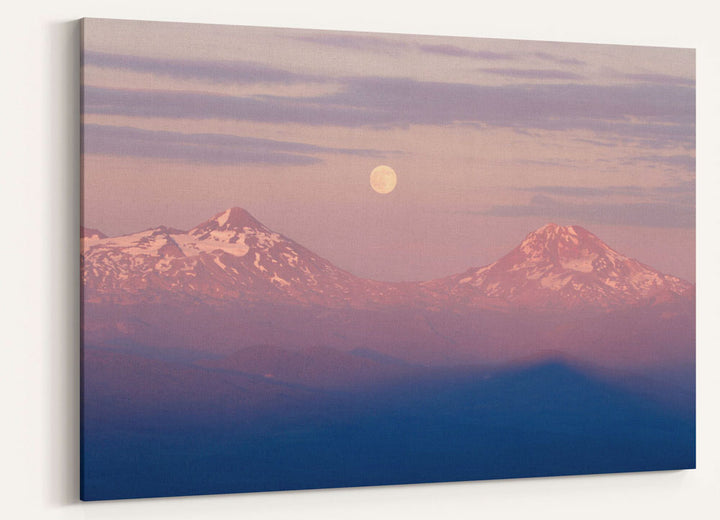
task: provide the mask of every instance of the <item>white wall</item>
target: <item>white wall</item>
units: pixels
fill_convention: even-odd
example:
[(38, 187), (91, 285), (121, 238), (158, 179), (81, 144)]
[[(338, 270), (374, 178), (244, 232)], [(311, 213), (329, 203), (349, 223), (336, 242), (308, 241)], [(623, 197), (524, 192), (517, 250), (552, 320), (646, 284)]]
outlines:
[[(720, 51), (716, 11), (708, 0), (604, 0), (596, 3), (579, 0), (539, 0), (483, 2), (362, 0), (351, 4), (327, 0), (260, 0), (244, 3), (231, 0), (54, 0), (14, 0), (3, 5), (1, 69), (2, 77), (0, 208), (0, 305), (2, 416), (0, 431), (0, 516), (7, 518), (289, 518), (496, 518), (632, 518), (716, 518), (720, 507), (720, 338), (717, 315), (720, 286), (719, 193)], [(693, 47), (698, 48), (698, 287), (699, 301), (698, 470), (688, 471), (321, 491), (149, 500), (82, 504), (77, 501), (78, 460), (76, 263), (78, 212), (76, 142), (76, 60), (72, 21), (84, 16), (296, 27)]]

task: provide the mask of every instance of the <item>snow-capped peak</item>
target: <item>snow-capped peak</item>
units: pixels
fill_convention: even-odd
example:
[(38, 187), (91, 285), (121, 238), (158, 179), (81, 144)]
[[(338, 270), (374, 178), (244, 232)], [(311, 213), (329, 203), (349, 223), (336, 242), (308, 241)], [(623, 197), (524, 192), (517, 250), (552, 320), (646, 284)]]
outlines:
[(223, 250), (235, 256), (245, 256), (253, 245), (269, 247), (280, 240), (280, 235), (272, 232), (252, 216), (249, 212), (239, 207), (233, 207), (215, 215), (211, 218), (190, 230), (185, 237), (177, 238), (186, 255), (189, 250)]
[(547, 245), (553, 241), (558, 239), (567, 243), (577, 244), (582, 240), (589, 240), (601, 243), (600, 239), (582, 227), (577, 225), (562, 226), (552, 223), (550, 223), (528, 234), (522, 244), (539, 243)]
[(171, 294), (173, 298), (186, 294), (210, 299), (214, 301), (244, 299), (255, 301), (289, 298), (304, 302), (317, 301), (335, 305), (353, 303), (347, 294), (352, 291), (366, 301), (377, 283), (363, 281), (338, 268), (289, 239), (265, 227), (244, 209), (235, 207), (219, 213), (187, 232), (160, 227), (133, 234), (85, 243), (83, 249), (83, 278), (88, 295), (93, 294), (99, 299), (106, 298), (132, 301), (134, 297), (159, 300)]
[(561, 226), (554, 224), (548, 224), (528, 234), (521, 244), (506, 257), (515, 265), (525, 261), (545, 261), (549, 260), (569, 268), (577, 264), (578, 259), (585, 259), (585, 264), (579, 270), (586, 272), (592, 270), (590, 263), (601, 255), (605, 255), (612, 259), (617, 259), (622, 256), (614, 251), (595, 235), (579, 225)]
[(83, 239), (83, 278), (87, 294), (95, 294), (97, 298), (160, 298), (185, 294), (220, 300), (227, 299), (273, 300), (280, 297), (329, 305), (380, 305), (391, 302), (425, 302), (432, 308), (454, 302), (464, 305), (497, 307), (518, 306), (559, 309), (588, 305), (606, 307), (652, 301), (669, 301), (692, 290), (692, 285), (675, 277), (663, 274), (613, 250), (596, 236), (580, 226), (546, 225), (528, 234), (518, 246), (493, 264), (441, 279), (420, 283), (391, 284), (360, 279), (340, 269), (289, 239), (268, 229), (242, 208), (231, 208), (219, 213), (187, 232), (161, 227), (118, 237), (101, 238), (99, 233), (87, 233), (91, 236)]
[(248, 228), (263, 230), (268, 230), (246, 210), (239, 207), (233, 207), (215, 215), (189, 232), (195, 235), (197, 230), (205, 231), (214, 229), (221, 230), (241, 230)]
[(528, 234), (518, 246), (496, 262), (483, 268), (473, 268), (466, 272), (428, 285), (450, 286), (451, 292), (458, 292), (466, 299), (477, 299), (485, 303), (488, 299), (537, 307), (571, 307), (589, 304), (603, 306), (638, 302), (650, 298), (665, 298), (685, 293), (692, 285), (678, 278), (660, 273), (634, 259), (624, 256), (611, 248), (595, 235), (578, 225), (563, 226), (550, 223)]

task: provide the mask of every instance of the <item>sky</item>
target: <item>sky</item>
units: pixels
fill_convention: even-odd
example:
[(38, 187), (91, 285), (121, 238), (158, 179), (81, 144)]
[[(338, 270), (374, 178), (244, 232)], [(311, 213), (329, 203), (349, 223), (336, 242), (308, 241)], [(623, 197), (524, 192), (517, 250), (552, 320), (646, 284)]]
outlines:
[[(212, 25), (85, 19), (83, 30), (83, 224), (114, 236), (163, 225), (187, 230), (229, 207), (241, 206), (265, 224), (354, 274), (380, 280), (430, 280), (489, 264), (512, 249), (530, 232), (549, 222), (586, 227), (618, 251), (662, 271), (695, 281), (695, 52), (689, 49), (266, 28)], [(397, 187), (389, 194), (375, 193), (369, 183), (370, 171), (384, 163), (397, 172)]]

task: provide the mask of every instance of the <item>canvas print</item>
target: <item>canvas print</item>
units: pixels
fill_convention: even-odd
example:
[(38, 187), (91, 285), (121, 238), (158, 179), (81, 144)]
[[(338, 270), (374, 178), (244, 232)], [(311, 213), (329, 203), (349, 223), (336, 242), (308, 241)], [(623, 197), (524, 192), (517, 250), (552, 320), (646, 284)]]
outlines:
[(81, 495), (88, 500), (364, 486), (691, 468), (695, 467), (695, 56), (688, 49), (88, 19), (82, 21), (82, 356)]

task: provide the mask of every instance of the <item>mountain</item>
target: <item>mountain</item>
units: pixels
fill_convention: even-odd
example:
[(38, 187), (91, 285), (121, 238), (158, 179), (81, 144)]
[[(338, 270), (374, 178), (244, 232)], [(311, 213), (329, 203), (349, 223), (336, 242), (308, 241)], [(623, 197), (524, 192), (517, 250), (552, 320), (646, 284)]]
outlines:
[(210, 493), (422, 482), (688, 468), (695, 467), (695, 428), (692, 414), (678, 413), (625, 388), (612, 385), (577, 366), (550, 359), (489, 372), (471, 367), (433, 368), (392, 379), (392, 383), (358, 387), (351, 381), (341, 389), (318, 389), (269, 377), (257, 377), (239, 371), (160, 362), (120, 353), (89, 349), (85, 353), (84, 405), (82, 409), (83, 459), (83, 496), (84, 500)]
[(82, 380), (82, 496), (83, 500), (424, 482), (686, 468), (695, 467), (694, 381), (695, 335), (692, 285), (623, 256), (581, 227), (543, 226), (496, 263), (442, 279), (416, 283), (383, 283), (356, 277), (265, 226), (241, 208), (231, 208), (187, 231), (161, 227), (119, 237), (106, 237), (95, 230), (83, 231)]
[(379, 282), (356, 277), (290, 239), (270, 230), (242, 208), (230, 208), (186, 232), (162, 226), (133, 234), (109, 238), (94, 230), (84, 230), (82, 268), (86, 301), (125, 303), (152, 302), (226, 302), (275, 303), (333, 308), (382, 308), (391, 306), (432, 310), (447, 309), (570, 309), (588, 307), (607, 309), (630, 305), (669, 303), (692, 300), (693, 286), (688, 282), (659, 272), (610, 248), (596, 236), (580, 226), (561, 226), (549, 224), (531, 233), (514, 249), (495, 263), (441, 279), (418, 283), (405, 282), (399, 283)]
[(220, 213), (186, 232), (162, 226), (137, 233), (106, 239), (97, 234), (85, 239), (82, 269), (86, 300), (131, 303), (139, 301), (176, 301), (188, 299), (210, 302), (234, 301), (265, 302), (291, 302), (303, 304), (318, 304), (330, 307), (368, 305), (375, 301), (395, 298), (402, 284), (387, 284), (359, 278), (339, 268), (295, 242), (270, 230), (241, 208), (235, 207)]
[(353, 352), (345, 352), (329, 347), (310, 347), (297, 350), (290, 350), (269, 345), (261, 345), (242, 349), (227, 357), (197, 361), (194, 365), (212, 369), (256, 375), (267, 381), (281, 381), (309, 388), (331, 389), (358, 388), (365, 386), (377, 385), (401, 376), (408, 376), (420, 371), (421, 367), (415, 367), (371, 350), (364, 351), (366, 355), (358, 355)]
[(435, 293), (448, 293), (450, 303), (484, 307), (513, 307), (565, 309), (591, 306), (605, 308), (642, 303), (670, 303), (692, 293), (693, 285), (676, 277), (660, 273), (636, 260), (624, 256), (612, 249), (596, 236), (580, 226), (563, 226), (548, 224), (530, 234), (515, 248), (496, 262), (481, 268), (472, 268), (465, 272), (442, 279), (424, 283), (424, 287)]
[(104, 233), (96, 229), (88, 228), (81, 226), (80, 229), (80, 239), (103, 239), (108, 237)]

